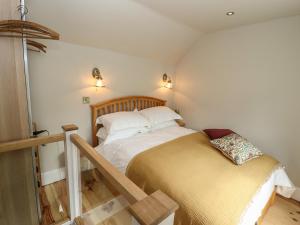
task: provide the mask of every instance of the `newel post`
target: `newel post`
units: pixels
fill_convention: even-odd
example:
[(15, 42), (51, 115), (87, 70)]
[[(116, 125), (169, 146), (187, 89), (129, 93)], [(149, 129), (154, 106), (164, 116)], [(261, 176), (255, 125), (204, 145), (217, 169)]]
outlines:
[(66, 125), (62, 126), (65, 135), (64, 148), (65, 155), (66, 175), (67, 186), (69, 198), (69, 210), (71, 222), (75, 220), (74, 219), (82, 214), (81, 193), (80, 167), (80, 155), (79, 151), (75, 145), (71, 142), (70, 136), (77, 133), (78, 127), (72, 124), (70, 125)]

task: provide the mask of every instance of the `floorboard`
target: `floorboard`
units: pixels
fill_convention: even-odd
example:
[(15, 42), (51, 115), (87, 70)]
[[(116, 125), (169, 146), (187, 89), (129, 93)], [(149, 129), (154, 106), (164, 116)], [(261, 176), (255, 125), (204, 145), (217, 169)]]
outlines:
[(300, 225), (300, 204), (294, 201), (285, 199), (281, 197), (277, 196), (275, 203), (272, 206), (264, 218), (262, 225)]
[[(42, 225), (51, 225), (66, 220), (68, 217), (67, 192), (66, 185), (66, 181), (63, 180), (58, 182), (44, 186), (41, 190), (42, 190), (41, 196), (43, 217)], [(86, 212), (109, 201), (118, 195), (118, 193), (111, 185), (106, 182), (98, 171), (95, 170), (83, 171), (81, 175), (82, 181), (82, 198), (83, 212)], [(276, 200), (267, 213), (263, 221), (262, 225), (300, 225), (300, 203), (292, 200), (277, 196)], [(98, 224), (100, 225), (121, 224), (126, 221), (131, 219), (126, 211), (124, 209), (114, 216)], [(60, 204), (63, 211), (59, 212)]]
[[(58, 223), (64, 221), (68, 219), (68, 200), (66, 183), (65, 179), (42, 187), (40, 190), (42, 213), (42, 221), (41, 225), (49, 225)], [(118, 193), (109, 183), (105, 181), (102, 175), (96, 170), (90, 170), (81, 172), (82, 192), (82, 209), (84, 213), (112, 199), (118, 195)]]

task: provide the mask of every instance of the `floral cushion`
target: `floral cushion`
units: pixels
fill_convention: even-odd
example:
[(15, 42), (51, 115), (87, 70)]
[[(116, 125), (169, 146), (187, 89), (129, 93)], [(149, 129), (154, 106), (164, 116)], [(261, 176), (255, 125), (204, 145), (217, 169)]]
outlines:
[(232, 160), (235, 164), (240, 165), (246, 162), (247, 161), (260, 156), (264, 154), (259, 150), (252, 144), (246, 139), (237, 134), (233, 133), (218, 139), (210, 140), (213, 145), (213, 146), (220, 150), (225, 156)]

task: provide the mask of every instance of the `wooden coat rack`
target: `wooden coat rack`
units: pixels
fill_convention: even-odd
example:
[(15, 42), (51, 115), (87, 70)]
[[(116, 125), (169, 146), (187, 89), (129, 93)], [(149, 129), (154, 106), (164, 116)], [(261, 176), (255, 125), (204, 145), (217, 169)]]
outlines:
[(2, 20), (4, 21), (0, 21), (0, 37), (24, 38), (28, 39), (27, 40), (28, 50), (40, 52), (41, 51), (45, 53), (46, 53), (45, 47), (46, 49), (47, 47), (46, 46), (36, 41), (34, 41), (27, 38), (36, 39), (44, 39), (59, 40), (59, 34), (56, 32), (46, 27), (34, 22), (19, 20)]
[(24, 38), (26, 38), (27, 46), (28, 50), (46, 53), (46, 46), (36, 41), (30, 40), (31, 39), (44, 39), (59, 40), (59, 34), (56, 32), (48, 28), (37, 23), (32, 22), (28, 21), (25, 21), (25, 16), (28, 12), (27, 8), (23, 3), (16, 8), (20, 13), (22, 20), (4, 20), (0, 21), (0, 37)]
[(0, 36), (4, 37), (25, 38), (49, 39), (55, 40), (59, 40), (59, 34), (56, 32), (48, 28), (37, 23), (27, 21), (17, 20), (3, 20), (5, 21), (0, 21)]

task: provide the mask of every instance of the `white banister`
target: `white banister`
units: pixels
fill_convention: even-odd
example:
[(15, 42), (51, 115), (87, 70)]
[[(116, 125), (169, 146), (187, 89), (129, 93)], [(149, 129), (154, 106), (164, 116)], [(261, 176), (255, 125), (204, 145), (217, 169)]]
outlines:
[(68, 189), (69, 212), (71, 221), (74, 221), (75, 218), (82, 215), (81, 193), (81, 189), (80, 166), (80, 154), (77, 148), (72, 142), (70, 138), (70, 134), (77, 134), (78, 127), (74, 125), (66, 125), (62, 127), (64, 131), (65, 137), (64, 145), (65, 159), (66, 171), (67, 191)]
[[(71, 137), (72, 144), (76, 145), (82, 155), (92, 162), (95, 167), (112, 186), (128, 201), (129, 205), (128, 209), (130, 213), (134, 218), (132, 221), (132, 225), (140, 224), (145, 225), (172, 225), (174, 221), (174, 213), (179, 207), (177, 203), (159, 190), (156, 191), (150, 195), (148, 195), (144, 192), (123, 174), (118, 171), (112, 164), (95, 151), (95, 149), (89, 145), (86, 141), (76, 134), (72, 134)], [(99, 220), (106, 219), (112, 215), (107, 215), (107, 210), (105, 210), (105, 216), (102, 214), (104, 206), (93, 209), (92, 215), (97, 215), (92, 219)], [(108, 203), (110, 208), (117, 205), (115, 201), (114, 203)], [(83, 224), (80, 222), (83, 218), (79, 219), (77, 224)], [(115, 208), (116, 211), (112, 210), (111, 213), (116, 213), (117, 209)], [(69, 137), (67, 137), (65, 141), (69, 141)], [(85, 218), (89, 217), (89, 215), (85, 214)]]

